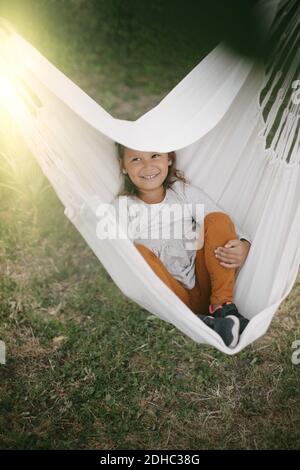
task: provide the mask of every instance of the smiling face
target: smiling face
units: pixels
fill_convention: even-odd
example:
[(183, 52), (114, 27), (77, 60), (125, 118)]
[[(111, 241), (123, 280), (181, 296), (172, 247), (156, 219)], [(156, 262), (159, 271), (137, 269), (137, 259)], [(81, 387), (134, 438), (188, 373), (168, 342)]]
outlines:
[(164, 193), (163, 183), (165, 180), (168, 174), (169, 167), (172, 163), (168, 153), (148, 152), (142, 152), (125, 147), (122, 162), (122, 170), (124, 174), (128, 174), (129, 178), (136, 187), (141, 195), (145, 195), (147, 197), (156, 195), (159, 199), (159, 195)]

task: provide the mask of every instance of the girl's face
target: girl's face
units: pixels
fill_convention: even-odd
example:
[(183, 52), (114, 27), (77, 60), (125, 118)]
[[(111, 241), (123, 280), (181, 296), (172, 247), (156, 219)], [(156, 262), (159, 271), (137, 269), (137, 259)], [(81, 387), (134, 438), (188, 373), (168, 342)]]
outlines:
[(168, 174), (169, 167), (172, 163), (172, 161), (169, 157), (168, 153), (146, 152), (137, 151), (129, 148), (124, 148), (123, 165), (122, 169), (123, 173), (128, 173), (128, 175), (133, 184), (142, 192), (146, 192), (156, 190), (162, 186)]

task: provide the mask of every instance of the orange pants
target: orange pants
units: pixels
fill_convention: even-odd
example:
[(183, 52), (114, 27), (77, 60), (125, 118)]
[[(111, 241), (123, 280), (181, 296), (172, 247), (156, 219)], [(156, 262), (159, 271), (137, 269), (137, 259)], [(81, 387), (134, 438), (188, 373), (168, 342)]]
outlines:
[(136, 247), (160, 279), (195, 313), (207, 315), (209, 304), (219, 304), (229, 301), (233, 301), (233, 293), (236, 269), (223, 267), (215, 256), (214, 251), (217, 247), (224, 246), (229, 240), (237, 238), (234, 224), (227, 214), (220, 212), (213, 212), (206, 215), (204, 219), (204, 243), (203, 248), (197, 250), (195, 264), (195, 275), (196, 279), (195, 286), (191, 289), (186, 288), (182, 283), (173, 277), (158, 257), (148, 248), (144, 245), (136, 243)]

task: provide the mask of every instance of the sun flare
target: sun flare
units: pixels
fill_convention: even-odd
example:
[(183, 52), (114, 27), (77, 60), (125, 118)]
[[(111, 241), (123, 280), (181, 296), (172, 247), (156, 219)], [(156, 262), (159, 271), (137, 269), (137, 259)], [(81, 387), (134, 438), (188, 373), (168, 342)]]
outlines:
[(18, 57), (13, 49), (15, 48), (10, 36), (7, 40), (0, 36), (0, 107), (11, 113), (19, 115), (21, 114), (23, 109), (22, 102), (17, 92), (15, 84), (16, 80), (16, 73), (18, 64), (11, 59), (14, 57)]

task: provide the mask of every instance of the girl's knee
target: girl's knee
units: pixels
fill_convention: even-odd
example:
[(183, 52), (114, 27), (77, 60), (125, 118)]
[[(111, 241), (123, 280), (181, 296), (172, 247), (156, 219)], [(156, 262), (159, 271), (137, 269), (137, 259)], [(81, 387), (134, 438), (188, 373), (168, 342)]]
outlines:
[(218, 227), (218, 231), (220, 230), (224, 230), (228, 231), (229, 229), (233, 234), (233, 231), (236, 235), (236, 231), (234, 223), (228, 214), (223, 212), (211, 212), (205, 216), (204, 221), (205, 233), (207, 233), (207, 230), (212, 230), (214, 233), (216, 225)]
[(204, 220), (209, 222), (213, 222), (218, 221), (216, 222), (225, 221), (232, 221), (230, 217), (227, 213), (221, 212), (217, 212), (211, 212), (205, 216)]

